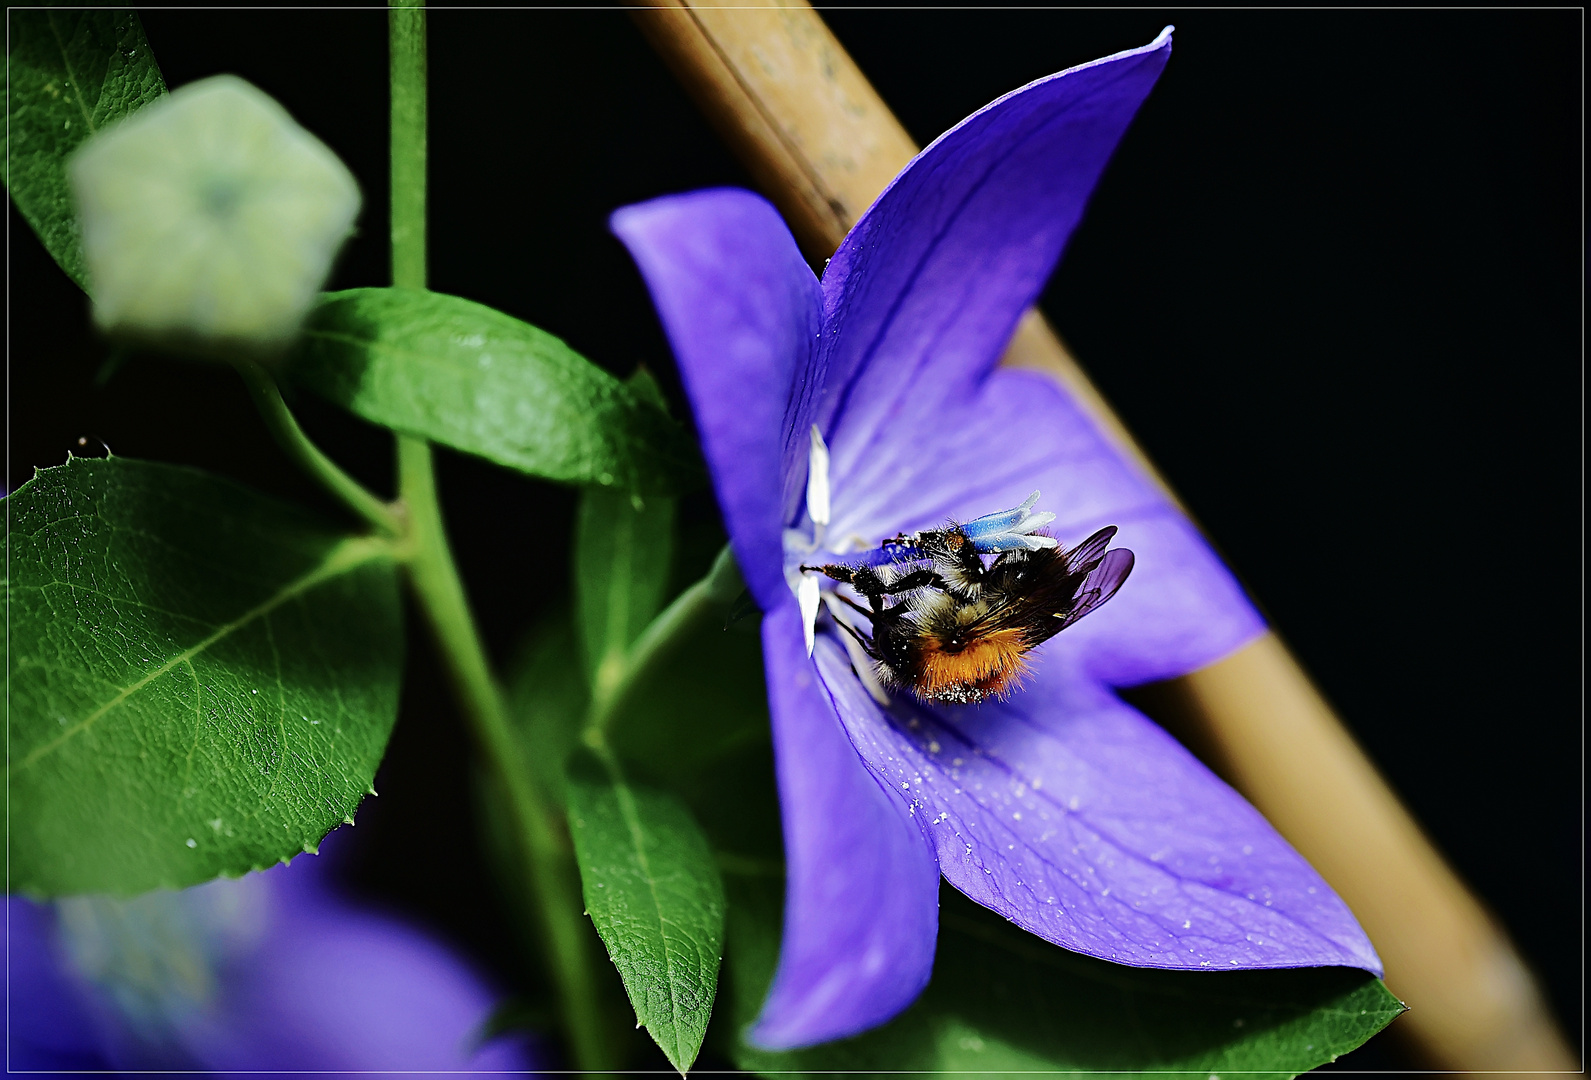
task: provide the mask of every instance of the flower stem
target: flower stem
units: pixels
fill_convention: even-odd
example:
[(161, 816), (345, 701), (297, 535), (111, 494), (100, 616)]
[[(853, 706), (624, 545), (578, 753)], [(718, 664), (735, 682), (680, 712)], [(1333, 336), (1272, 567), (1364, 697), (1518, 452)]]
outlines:
[[(578, 876), (556, 802), (541, 788), (524, 758), (501, 687), (493, 676), (447, 540), (437, 496), (431, 446), (426, 439), (399, 434), (397, 448), (400, 499), (406, 511), (412, 553), (407, 566), (411, 589), (431, 628), (465, 716), (507, 802), (520, 866), (545, 946), (547, 971), (558, 991), (564, 1031), (576, 1067), (590, 1071), (614, 1067), (610, 1049), (620, 1041), (606, 1037), (589, 929), (584, 917)], [(426, 288), (426, 15), (418, 0), (391, 0), (389, 14), (391, 62), (391, 229), (393, 280), (398, 288)]]
[(403, 527), (400, 516), (396, 511), (349, 476), (308, 438), (286, 405), (272, 376), (259, 362), (251, 360), (238, 360), (234, 363), (270, 432), (282, 449), (307, 473), (357, 515), (388, 536), (399, 536)]
[(427, 278), (427, 80), (426, 11), (417, 0), (389, 0), (390, 98), (390, 230), (393, 283), (399, 288), (425, 289)]
[(400, 490), (409, 514), (413, 552), (407, 568), (412, 589), (429, 622), (458, 697), (481, 750), (507, 798), (519, 859), (547, 951), (547, 970), (559, 992), (564, 1028), (575, 1063), (583, 1070), (613, 1068), (601, 1010), (577, 873), (555, 804), (536, 785), (535, 774), (524, 760), (501, 689), (492, 674), (445, 536), (437, 499), (430, 443), (422, 439), (400, 435), (398, 446)]

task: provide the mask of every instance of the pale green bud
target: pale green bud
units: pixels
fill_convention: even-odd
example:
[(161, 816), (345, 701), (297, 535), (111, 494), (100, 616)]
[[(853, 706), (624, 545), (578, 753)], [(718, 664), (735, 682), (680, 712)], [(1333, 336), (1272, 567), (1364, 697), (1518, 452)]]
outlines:
[(78, 209), (96, 322), (107, 332), (167, 340), (211, 352), (237, 348), (270, 352), (291, 340), (325, 280), (337, 250), (349, 233), (362, 201), (355, 180), (335, 153), (297, 124), (277, 102), (252, 85), (234, 76), (219, 76), (185, 86), (92, 138), (70, 159), (69, 174)]

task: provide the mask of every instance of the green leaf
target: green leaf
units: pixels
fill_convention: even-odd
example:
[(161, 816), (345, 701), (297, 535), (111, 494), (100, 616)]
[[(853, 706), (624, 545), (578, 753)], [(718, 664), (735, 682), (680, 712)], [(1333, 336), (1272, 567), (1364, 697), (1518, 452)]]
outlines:
[[(574, 757), (566, 781), (569, 818), (589, 914), (621, 977), (637, 1018), (682, 1074), (695, 1060), (712, 1014), (723, 935), (724, 904), (722, 885), (708, 842), (682, 801), (659, 787), (631, 783), (606, 746), (599, 757), (588, 752)], [(599, 697), (612, 693), (634, 659), (631, 648), (661, 607), (670, 571), (674, 509), (671, 499), (645, 499), (592, 488), (583, 494), (575, 531), (576, 622), (586, 659), (587, 682)], [(547, 702), (558, 679), (544, 659), (537, 687), (539, 703)], [(635, 389), (658, 400), (649, 376), (636, 378)], [(559, 749), (557, 736), (544, 730), (543, 739), (554, 753)]]
[(433, 440), (538, 477), (641, 494), (668, 494), (700, 483), (701, 464), (684, 429), (639, 393), (600, 369), (552, 335), (486, 306), (444, 294), (410, 290), (368, 288), (328, 294), (307, 321), (303, 348), (289, 368), (288, 377), (373, 423)]
[(627, 782), (613, 764), (583, 752), (572, 760), (567, 782), (570, 821), (587, 909), (623, 981), (640, 1025), (644, 1025), (675, 1068), (683, 1074), (697, 1057), (712, 1012), (723, 941), (725, 905), (722, 883), (706, 839), (681, 800), (666, 791)]
[(11, 633), (9, 760), (11, 885), (44, 896), (88, 891), (126, 894), (240, 874), (313, 848), (327, 831), (350, 818), (371, 783), (395, 718), (403, 649), (396, 567), (386, 541), (334, 532), (298, 510), (219, 478), (175, 466), (114, 458), (76, 460), (39, 472), (8, 499)]
[(600, 688), (610, 685), (622, 671), (626, 651), (661, 609), (671, 563), (674, 501), (656, 496), (644, 500), (607, 489), (591, 488), (583, 492), (577, 514), (575, 533), (575, 581), (580, 638), (589, 685)]
[(66, 158), (92, 134), (165, 93), (165, 83), (146, 42), (138, 16), (130, 9), (55, 8), (9, 11), (10, 28), (7, 187), (18, 208), (62, 269), (81, 287), (88, 289), (78, 226), (65, 170)]
[[(1334, 968), (1209, 973), (1156, 971), (1119, 966), (1059, 949), (1013, 926), (946, 886), (942, 890), (941, 928), (932, 982), (918, 1002), (890, 1024), (855, 1038), (785, 1054), (759, 1050), (731, 1037), (731, 1055), (737, 1066), (767, 1074), (884, 1069), (927, 1072), (1118, 1071), (1150, 1076), (1296, 1076), (1359, 1046), (1404, 1010), (1379, 980), (1357, 969)], [(779, 935), (782, 881), (745, 877), (731, 879), (731, 940), (727, 969), (733, 1019), (725, 1026), (736, 1033), (755, 1016), (771, 978)]]

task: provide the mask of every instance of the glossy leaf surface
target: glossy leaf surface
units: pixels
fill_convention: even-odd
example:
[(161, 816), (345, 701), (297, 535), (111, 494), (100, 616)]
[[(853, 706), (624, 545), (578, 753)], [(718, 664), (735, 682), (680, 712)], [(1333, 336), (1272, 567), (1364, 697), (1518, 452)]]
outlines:
[(730, 602), (714, 606), (673, 640), (637, 684), (612, 721), (608, 739), (627, 774), (639, 781), (672, 790), (683, 799), (706, 832), (721, 866), (754, 866), (781, 874), (782, 852), (757, 618), (746, 618), (726, 628)]
[(700, 483), (701, 467), (684, 429), (644, 396), (585, 359), (558, 338), (492, 308), (454, 296), (414, 290), (367, 288), (329, 294), (308, 319), (303, 347), (289, 368), (287, 377), (374, 423), (432, 440), (541, 478), (645, 494), (664, 493)]
[(9, 498), (11, 658), (9, 736), (11, 883), (22, 891), (47, 895), (83, 892), (129, 893), (190, 885), (222, 874), (237, 875), (313, 848), (325, 833), (350, 817), (371, 784), (395, 719), (403, 637), (395, 565), (385, 541), (340, 533), (295, 509), (225, 480), (186, 468), (110, 457), (78, 460), (40, 472)]
[(640, 1025), (645, 1026), (673, 1065), (683, 1073), (696, 1059), (712, 1013), (723, 942), (725, 904), (722, 883), (705, 837), (680, 799), (665, 790), (629, 783), (619, 771), (585, 752), (573, 759), (567, 781), (570, 827), (578, 859), (586, 908), (621, 976)]
[(79, 229), (68, 184), (65, 163), (68, 156), (91, 135), (165, 93), (165, 85), (134, 10), (62, 7), (10, 11), (7, 186), (19, 209), (61, 268), (81, 287), (88, 289)]

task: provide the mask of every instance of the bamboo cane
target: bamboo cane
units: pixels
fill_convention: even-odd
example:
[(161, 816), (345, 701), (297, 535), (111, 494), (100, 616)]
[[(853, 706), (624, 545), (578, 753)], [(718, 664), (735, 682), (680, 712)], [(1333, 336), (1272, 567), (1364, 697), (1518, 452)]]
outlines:
[[(1393, 1027), (1419, 1065), (1447, 1069), (1576, 1071), (1577, 1065), (1506, 933), (1459, 881), (1372, 765), (1278, 637), (1270, 633), (1225, 660), (1141, 694), (1143, 705), (1255, 804), (1351, 905), (1386, 962), (1388, 986), (1413, 1006)], [(736, 7), (725, 0), (652, 0), (634, 4), (638, 26), (781, 211), (809, 256), (830, 256), (851, 225), (918, 150), (913, 141), (806, 0), (774, 0), (759, 8)], [(1040, 313), (1026, 313), (1002, 362), (1046, 371), (1059, 379), (1121, 449), (1174, 500), (1175, 495)]]

